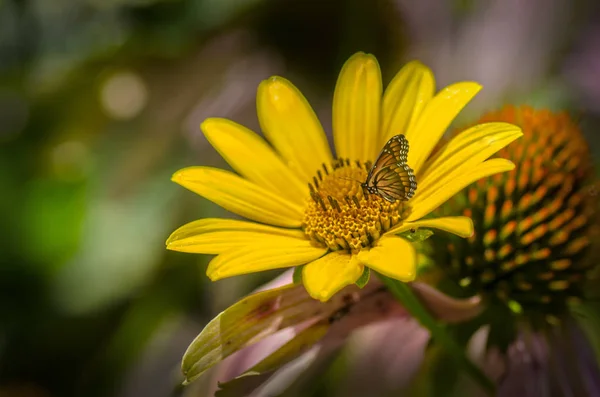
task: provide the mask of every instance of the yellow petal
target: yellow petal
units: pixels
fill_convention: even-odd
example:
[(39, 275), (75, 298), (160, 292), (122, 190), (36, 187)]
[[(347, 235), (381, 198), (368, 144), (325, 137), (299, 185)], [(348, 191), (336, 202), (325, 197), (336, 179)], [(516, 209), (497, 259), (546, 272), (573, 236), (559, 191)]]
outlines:
[(302, 206), (308, 194), (308, 189), (305, 181), (300, 180), (287, 166), (269, 145), (259, 136), (245, 127), (227, 119), (209, 118), (202, 123), (201, 128), (210, 143), (232, 167), (236, 171), (247, 179)]
[(334, 94), (333, 105), (333, 131), (337, 157), (363, 161), (373, 160), (379, 149), (378, 145), (381, 140), (380, 127), (380, 121), (382, 86), (380, 69), (375, 56), (359, 52), (352, 56), (344, 65), (338, 78)]
[(397, 74), (386, 89), (383, 99), (382, 124), (382, 130), (383, 134), (380, 144), (382, 146), (393, 136), (400, 134), (405, 134), (415, 122), (426, 104), (433, 96), (435, 88), (435, 82), (434, 77), (430, 69), (418, 61), (414, 61), (405, 65)]
[(232, 276), (301, 265), (319, 258), (327, 252), (327, 248), (319, 248), (314, 246), (307, 240), (296, 239), (285, 236), (267, 236), (261, 242), (251, 245), (228, 251), (219, 255), (210, 262), (207, 269), (207, 276), (213, 281)]
[(323, 163), (329, 164), (332, 160), (331, 152), (325, 135), (321, 125), (314, 112), (302, 94), (294, 85), (284, 78), (276, 76), (262, 82), (259, 86), (257, 94), (257, 107), (260, 124), (264, 134), (284, 159), (289, 167), (306, 183), (312, 178)]
[(281, 236), (296, 239), (306, 239), (303, 231), (296, 229), (287, 229), (250, 222), (237, 220), (213, 218), (206, 218), (183, 225), (171, 234), (166, 243), (168, 249), (183, 252), (209, 254), (219, 254), (231, 250), (257, 243), (270, 236)]
[(474, 182), (484, 177), (498, 173), (512, 170), (515, 167), (513, 163), (505, 159), (498, 158), (487, 160), (471, 171), (459, 176), (443, 185), (436, 185), (436, 189), (431, 189), (429, 195), (415, 195), (411, 202), (412, 211), (406, 220), (408, 222), (417, 220), (427, 215), (465, 187)]
[(444, 217), (425, 219), (413, 222), (405, 222), (392, 229), (385, 233), (385, 235), (390, 235), (402, 233), (411, 229), (428, 228), (438, 229), (452, 233), (461, 237), (469, 237), (473, 235), (474, 231), (473, 223), (471, 218), (463, 216), (457, 216), (455, 217)]
[(467, 103), (480, 91), (482, 85), (472, 82), (461, 82), (446, 87), (436, 94), (427, 104), (412, 127), (407, 132), (406, 137), (410, 145), (410, 150), (408, 158), (408, 163), (413, 169), (418, 178), (419, 171), (427, 158), (450, 124)]
[(309, 294), (314, 298), (325, 302), (338, 291), (344, 287), (357, 281), (363, 272), (364, 268), (358, 261), (354, 255), (350, 255), (342, 252), (333, 252), (308, 264), (303, 269), (303, 282)]
[(444, 184), (448, 181), (475, 168), (482, 162), (522, 135), (521, 129), (511, 124), (498, 122), (478, 125), (468, 129), (458, 135), (445, 146), (430, 160), (425, 164), (426, 168), (422, 173), (419, 183), (419, 193), (427, 195), (427, 191), (439, 184)]
[(303, 212), (303, 207), (287, 200), (231, 172), (209, 167), (189, 167), (178, 171), (173, 175), (172, 180), (230, 211), (252, 220), (277, 226), (292, 227), (298, 227), (302, 224)]
[(386, 276), (405, 282), (413, 281), (416, 277), (417, 264), (416, 261), (416, 252), (412, 244), (406, 240), (399, 237), (391, 236), (387, 236), (381, 238), (375, 247), (369, 250), (361, 251), (357, 256), (359, 261), (374, 270)]

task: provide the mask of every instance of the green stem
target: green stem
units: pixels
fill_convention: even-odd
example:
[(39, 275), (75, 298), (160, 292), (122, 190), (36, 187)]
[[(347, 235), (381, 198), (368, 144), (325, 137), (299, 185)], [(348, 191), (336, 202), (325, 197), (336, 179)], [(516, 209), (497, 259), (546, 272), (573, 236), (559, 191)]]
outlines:
[(408, 284), (392, 279), (378, 273), (379, 277), (394, 296), (397, 299), (401, 302), (405, 309), (425, 327), (429, 330), (431, 337), (443, 347), (466, 371), (470, 375), (491, 395), (495, 395), (495, 386), (491, 380), (470, 360), (466, 356), (464, 351), (448, 333), (427, 310), (413, 292)]

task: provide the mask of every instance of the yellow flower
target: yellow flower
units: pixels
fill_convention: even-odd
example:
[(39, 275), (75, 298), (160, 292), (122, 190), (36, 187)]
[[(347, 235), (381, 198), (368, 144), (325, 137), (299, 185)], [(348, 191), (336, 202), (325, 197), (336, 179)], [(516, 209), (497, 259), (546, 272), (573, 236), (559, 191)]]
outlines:
[[(440, 229), (465, 237), (472, 235), (474, 226), (467, 216), (422, 219), (471, 182), (489, 175), (514, 169), (513, 163), (503, 159), (486, 159), (521, 135), (519, 127), (506, 123), (491, 123), (478, 125), (461, 133), (432, 155), (434, 148), (453, 119), (482, 87), (475, 82), (461, 82), (449, 86), (434, 95), (435, 85), (431, 71), (419, 62), (410, 62), (399, 72), (383, 93), (379, 64), (371, 54), (357, 53), (346, 62), (338, 78), (333, 101), (333, 133), (337, 158), (332, 155), (323, 129), (311, 107), (298, 89), (283, 77), (272, 77), (259, 85), (257, 96), (257, 106), (260, 125), (268, 143), (255, 133), (232, 121), (214, 118), (203, 121), (201, 128), (208, 140), (237, 173), (208, 167), (183, 168), (172, 176), (174, 181), (228, 210), (255, 222), (224, 219), (202, 219), (183, 226), (174, 232), (167, 241), (168, 250), (218, 255), (208, 265), (207, 274), (212, 281), (241, 274), (304, 265), (301, 277), (311, 297), (325, 301), (345, 286), (356, 282), (367, 268), (402, 281), (413, 281), (416, 276), (416, 255), (412, 244), (397, 234), (422, 227)], [(407, 164), (414, 170), (418, 186), (411, 200), (390, 202), (376, 194), (364, 193), (359, 181), (365, 181), (369, 167), (387, 140), (400, 133), (404, 134), (410, 145)]]

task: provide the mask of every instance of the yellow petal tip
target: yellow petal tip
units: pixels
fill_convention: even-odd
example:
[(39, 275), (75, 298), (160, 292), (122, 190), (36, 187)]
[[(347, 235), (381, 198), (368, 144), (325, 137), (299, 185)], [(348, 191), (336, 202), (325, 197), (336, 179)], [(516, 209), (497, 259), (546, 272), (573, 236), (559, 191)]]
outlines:
[(515, 126), (517, 130), (517, 134), (519, 138), (523, 136), (524, 135), (522, 129), (520, 127), (516, 126)]
[(171, 177), (171, 181), (172, 181), (179, 184), (184, 180), (183, 173), (184, 175), (184, 169), (183, 169), (175, 172)]
[(482, 85), (476, 82), (472, 81), (461, 81), (463, 82), (458, 82), (450, 85), (444, 88), (438, 95), (446, 93), (446, 94), (450, 94), (455, 95), (461, 93), (469, 95), (472, 99), (483, 87)]
[(427, 92), (424, 90), (430, 90), (430, 95), (433, 95), (433, 90), (435, 85), (433, 73), (429, 67), (424, 63), (419, 60), (412, 60), (406, 64), (402, 70), (410, 71), (414, 74), (418, 75), (422, 75), (425, 80), (429, 82), (429, 86), (427, 88), (423, 88), (424, 92)]
[(474, 230), (474, 225), (472, 219), (469, 217), (467, 217), (467, 221), (469, 225), (467, 231), (464, 236), (462, 236), (460, 237), (468, 238), (473, 236), (475, 231)]
[(478, 93), (483, 87), (480, 83), (475, 82), (471, 81), (467, 81), (467, 82), (460, 83), (465, 91), (471, 92), (474, 94)]
[(274, 76), (262, 81), (259, 86), (257, 95), (259, 107), (259, 112), (264, 103), (270, 103), (277, 111), (285, 111), (297, 104), (295, 100), (299, 93), (297, 89), (285, 78), (278, 76)]
[(413, 60), (407, 63), (406, 63), (405, 67), (419, 67), (424, 67), (428, 69), (429, 69), (424, 63), (419, 60)]
[(213, 282), (221, 279), (222, 278), (218, 271), (212, 271), (209, 269), (207, 269), (206, 274), (209, 279)]
[(280, 76), (272, 76), (262, 81), (259, 86), (259, 90), (262, 89), (270, 89), (268, 90), (276, 89), (274, 90), (281, 89), (282, 87), (286, 87), (289, 83), (288, 80)]
[(280, 76), (274, 75), (265, 80), (265, 82), (275, 83), (279, 82), (283, 80), (283, 81), (287, 81), (286, 79)]
[(368, 55), (363, 51), (359, 51), (353, 54), (353, 55), (349, 57), (347, 62), (351, 60), (352, 60)]
[(417, 275), (416, 271), (416, 267), (404, 271), (406, 272), (401, 275), (397, 275), (393, 276), (391, 275), (387, 275), (387, 276), (402, 282), (407, 283), (415, 281)]
[(174, 231), (167, 239), (165, 242), (166, 249), (174, 251), (177, 251), (177, 245), (176, 243), (179, 239), (178, 231)]
[(415, 280), (417, 276), (417, 264), (416, 260), (412, 260), (408, 265), (404, 267), (404, 271), (396, 276), (389, 276), (395, 278), (400, 281), (407, 283), (407, 282), (411, 282)]
[(205, 136), (210, 133), (210, 132), (215, 125), (216, 124), (221, 123), (219, 122), (227, 121), (226, 119), (218, 118), (206, 118), (200, 125), (200, 129), (204, 134)]
[(355, 53), (349, 58), (349, 60), (354, 59), (362, 58), (367, 59), (367, 58), (371, 59), (375, 59), (375, 58), (372, 54), (364, 52), (365, 51), (359, 51)]
[(307, 288), (306, 288), (306, 284), (305, 287), (307, 291), (312, 298), (318, 300), (322, 302), (326, 302), (331, 298), (332, 294), (330, 291), (323, 290), (317, 291), (313, 291)]
[(415, 269), (411, 269), (411, 271), (407, 272), (405, 277), (404, 277), (399, 281), (407, 282), (411, 282), (415, 280), (416, 278), (416, 267)]
[(174, 173), (171, 177), (171, 181), (175, 182), (183, 186), (187, 182), (196, 182), (202, 180), (208, 167), (198, 166), (190, 166), (192, 167), (187, 167), (179, 170)]
[(350, 65), (359, 69), (360, 70), (363, 68), (372, 68), (376, 67), (379, 68), (378, 62), (375, 56), (371, 54), (363, 52), (357, 52), (348, 59), (345, 64), (346, 68)]

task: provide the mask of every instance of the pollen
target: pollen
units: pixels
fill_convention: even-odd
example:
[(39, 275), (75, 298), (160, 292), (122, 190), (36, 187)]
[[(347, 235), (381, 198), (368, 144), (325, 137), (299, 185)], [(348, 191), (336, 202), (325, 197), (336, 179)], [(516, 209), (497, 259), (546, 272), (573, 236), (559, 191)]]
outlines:
[(347, 159), (340, 159), (330, 165), (323, 164), (322, 169), (318, 171), (309, 186), (310, 192), (310, 197), (307, 202), (303, 223), (303, 229), (307, 237), (317, 245), (326, 247), (333, 251), (344, 250), (353, 253), (372, 247), (381, 235), (400, 223), (408, 216), (410, 209), (406, 202), (400, 201), (390, 202), (375, 194), (369, 194), (364, 191), (361, 184), (366, 179), (370, 164), (351, 161)]

